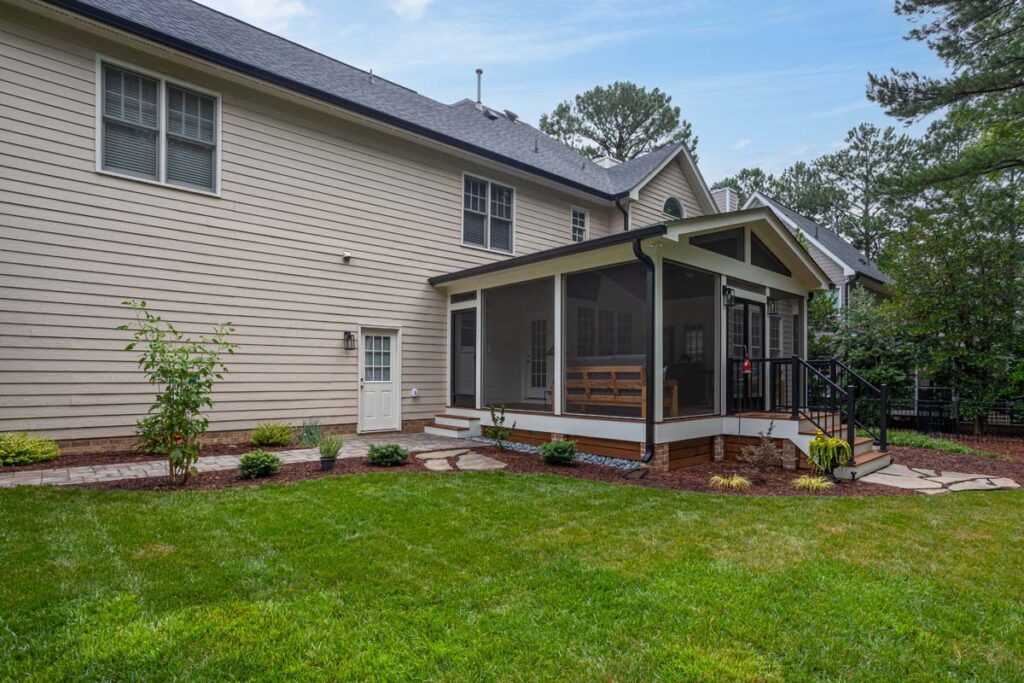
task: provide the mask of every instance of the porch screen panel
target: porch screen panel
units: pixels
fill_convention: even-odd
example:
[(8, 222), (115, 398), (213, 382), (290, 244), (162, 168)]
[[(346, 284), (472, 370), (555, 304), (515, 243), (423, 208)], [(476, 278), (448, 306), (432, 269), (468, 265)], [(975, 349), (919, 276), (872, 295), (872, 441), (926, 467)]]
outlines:
[(647, 327), (645, 321), (646, 299), (645, 270), (639, 262), (565, 275), (564, 327), (565, 355), (563, 384), (564, 390), (563, 412), (567, 413), (639, 418), (644, 415), (644, 393), (646, 366)]
[(552, 278), (485, 290), (482, 294), (483, 315), (482, 346), (482, 406), (497, 405), (512, 410), (549, 412), (553, 411), (554, 329), (554, 282)]
[(665, 417), (683, 416), (715, 413), (716, 350), (719, 343), (715, 293), (716, 279), (713, 274), (665, 261), (663, 272), (663, 357), (665, 369)]

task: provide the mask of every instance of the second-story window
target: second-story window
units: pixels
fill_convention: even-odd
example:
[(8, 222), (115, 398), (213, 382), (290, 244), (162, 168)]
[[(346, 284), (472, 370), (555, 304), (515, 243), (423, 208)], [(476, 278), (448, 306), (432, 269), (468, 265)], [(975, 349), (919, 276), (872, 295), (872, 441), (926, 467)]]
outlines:
[(466, 175), (464, 181), (463, 224), (463, 243), (503, 252), (512, 252), (513, 241), (514, 189), (507, 186)]
[(581, 242), (587, 239), (589, 218), (587, 211), (575, 207), (572, 209), (571, 228), (571, 238), (573, 242)]
[(218, 98), (157, 78), (103, 62), (101, 70), (102, 87), (101, 116), (98, 168), (103, 171), (206, 192), (217, 192)]

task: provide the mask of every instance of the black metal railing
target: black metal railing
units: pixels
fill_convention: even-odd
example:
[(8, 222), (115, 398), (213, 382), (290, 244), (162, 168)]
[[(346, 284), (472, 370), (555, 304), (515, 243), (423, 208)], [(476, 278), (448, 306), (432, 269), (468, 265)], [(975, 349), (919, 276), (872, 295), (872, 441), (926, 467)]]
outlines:
[(805, 361), (794, 355), (793, 360), (791, 414), (804, 416), (823, 431), (833, 434), (839, 421), (852, 450), (858, 430), (867, 433), (882, 452), (888, 449), (889, 402), (887, 386), (883, 384), (877, 386), (837, 359)]
[(891, 401), (889, 408), (889, 424), (896, 429), (910, 430), (931, 434), (946, 434), (960, 439), (1003, 440), (1018, 441), (1024, 434), (1024, 399), (1007, 399), (991, 402), (980, 402), (949, 399), (920, 399), (908, 398)]
[(875, 385), (838, 359), (806, 360), (794, 355), (790, 358), (756, 359), (728, 359), (727, 366), (728, 407), (730, 412), (750, 412), (765, 411), (789, 413), (794, 419), (802, 417), (824, 432), (847, 439), (853, 449), (857, 432), (868, 434), (881, 449), (886, 451), (889, 414), (887, 385)]

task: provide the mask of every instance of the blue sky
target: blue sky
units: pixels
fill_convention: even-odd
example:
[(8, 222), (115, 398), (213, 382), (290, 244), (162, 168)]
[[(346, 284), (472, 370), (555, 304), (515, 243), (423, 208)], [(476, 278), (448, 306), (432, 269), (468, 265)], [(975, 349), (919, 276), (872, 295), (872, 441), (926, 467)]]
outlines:
[(353, 65), (374, 72), (446, 103), (475, 95), (475, 67), (484, 68), (484, 102), (497, 108), (508, 108), (532, 123), (561, 101), (595, 85), (626, 79), (669, 92), (700, 138), (700, 166), (709, 183), (751, 164), (776, 172), (798, 159), (809, 159), (839, 147), (847, 130), (859, 122), (894, 123), (864, 96), (867, 71), (882, 72), (893, 66), (940, 74), (943, 67), (923, 45), (902, 40), (911, 24), (893, 14), (891, 0), (826, 0), (795, 2), (696, 0), (661, 3), (614, 0), (482, 2), (462, 0), (202, 0), (209, 5)]

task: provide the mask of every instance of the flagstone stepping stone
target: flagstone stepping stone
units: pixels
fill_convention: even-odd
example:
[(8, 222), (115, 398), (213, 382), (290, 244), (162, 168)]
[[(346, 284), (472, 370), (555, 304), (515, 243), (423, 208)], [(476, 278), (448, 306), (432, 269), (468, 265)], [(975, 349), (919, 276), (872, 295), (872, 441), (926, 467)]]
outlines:
[(950, 489), (944, 488), (937, 489), (921, 489), (917, 492), (924, 494), (930, 495), (934, 495), (947, 494), (951, 492)]
[(921, 473), (900, 464), (891, 464), (875, 473), (893, 476), (912, 477), (916, 478), (924, 476)]
[(466, 453), (468, 449), (461, 449), (459, 450), (454, 450), (432, 451), (416, 454), (416, 458), (423, 460), (445, 459)]
[(939, 474), (934, 470), (930, 469), (918, 468), (913, 468), (913, 471), (918, 473), (926, 477), (935, 477)]
[(958, 483), (952, 484), (947, 488), (951, 491), (989, 490), (998, 488), (997, 486), (984, 479), (978, 479), (970, 481), (965, 481)]
[(477, 471), (496, 470), (505, 468), (506, 464), (490, 457), (474, 452), (469, 452), (459, 457), (455, 464), (460, 470), (473, 471)]
[(917, 490), (924, 489), (943, 489), (942, 484), (923, 478), (919, 475), (913, 476), (908, 476), (884, 474), (880, 471), (860, 478), (859, 481), (876, 484), (892, 486), (897, 488)]
[(424, 465), (428, 470), (437, 471), (450, 471), (453, 469), (449, 462), (445, 459), (432, 459), (424, 461)]
[(1020, 485), (1013, 480), (1008, 478), (993, 478), (989, 480), (995, 485), (1000, 488), (1011, 489), (1015, 489), (1020, 488)]
[(962, 473), (947, 471), (941, 473), (941, 475), (930, 479), (945, 485), (974, 480), (979, 479), (986, 479), (988, 475)]

